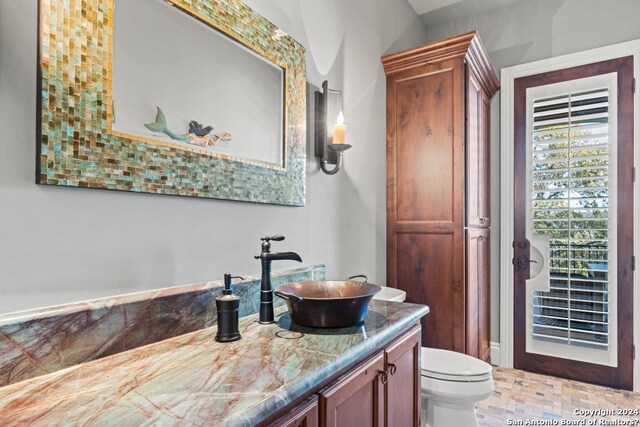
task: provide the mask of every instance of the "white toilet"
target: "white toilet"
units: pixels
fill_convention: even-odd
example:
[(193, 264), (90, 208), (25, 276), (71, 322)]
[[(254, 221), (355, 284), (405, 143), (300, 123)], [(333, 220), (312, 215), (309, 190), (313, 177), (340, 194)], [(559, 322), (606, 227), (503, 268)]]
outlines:
[[(422, 347), (421, 352), (422, 426), (439, 427), (478, 427), (475, 404), (489, 397), (493, 393), (495, 386), (492, 376), (492, 368), (488, 363), (464, 354), (451, 351)], [(392, 301), (405, 301), (406, 293), (399, 289), (384, 287), (373, 299)]]
[(376, 294), (373, 297), (374, 300), (393, 301), (404, 302), (406, 298), (406, 292), (402, 290), (385, 286), (383, 286), (381, 290)]
[(451, 351), (423, 347), (421, 351), (421, 363), (422, 415), (423, 425), (428, 425), (432, 427), (455, 426), (466, 427), (478, 427), (475, 404), (489, 397), (493, 393), (495, 386), (492, 376), (492, 368), (488, 363), (464, 354)]

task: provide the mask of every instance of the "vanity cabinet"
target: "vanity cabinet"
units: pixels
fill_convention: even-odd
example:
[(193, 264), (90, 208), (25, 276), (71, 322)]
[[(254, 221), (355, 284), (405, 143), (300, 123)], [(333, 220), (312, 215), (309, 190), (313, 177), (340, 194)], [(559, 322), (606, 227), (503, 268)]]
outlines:
[(386, 390), (386, 426), (407, 427), (420, 425), (421, 391), (421, 376), (420, 372), (421, 358), (421, 333), (420, 328), (415, 328), (402, 339), (385, 349), (385, 356), (387, 379)]
[(333, 385), (319, 393), (320, 401), (321, 425), (326, 427), (345, 426), (377, 426), (414, 427), (420, 425), (421, 392), (420, 375), (420, 359), (421, 337), (420, 327), (414, 327), (401, 338), (339, 380)]
[(461, 352), (489, 360), (489, 249), (490, 205), (489, 158), (490, 100), (500, 86), (477, 33), (470, 33), (387, 56), (382, 57), (387, 83), (387, 285), (407, 291), (407, 301), (430, 305), (431, 313), (421, 321), (424, 346)]
[(359, 425), (384, 427), (385, 405), (384, 399), (385, 365), (384, 355), (382, 352), (359, 367), (319, 394), (322, 419), (321, 425), (326, 427), (353, 426)]
[(318, 425), (325, 427), (348, 426), (371, 426), (416, 427), (420, 425), (421, 401), (420, 368), (421, 330), (418, 324), (400, 337), (400, 338), (376, 352), (364, 362), (358, 363), (344, 374), (270, 425), (280, 427), (309, 427)]
[(278, 420), (273, 425), (273, 427), (317, 427), (319, 424), (318, 399), (318, 395), (313, 395), (311, 398)]

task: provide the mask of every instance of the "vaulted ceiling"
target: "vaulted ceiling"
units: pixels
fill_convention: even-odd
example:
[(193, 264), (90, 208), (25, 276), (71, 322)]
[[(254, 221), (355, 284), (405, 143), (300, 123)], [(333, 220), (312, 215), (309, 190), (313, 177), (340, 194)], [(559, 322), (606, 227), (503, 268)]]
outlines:
[(449, 22), (475, 14), (481, 13), (507, 6), (521, 0), (408, 0), (411, 5), (422, 20), (427, 26), (432, 26)]

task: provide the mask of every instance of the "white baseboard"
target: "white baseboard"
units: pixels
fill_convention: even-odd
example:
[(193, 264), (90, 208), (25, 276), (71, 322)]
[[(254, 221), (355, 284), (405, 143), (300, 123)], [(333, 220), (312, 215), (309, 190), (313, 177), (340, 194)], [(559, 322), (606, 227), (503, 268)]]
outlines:
[(495, 342), (491, 342), (490, 345), (491, 352), (490, 353), (491, 360), (491, 364), (495, 366), (500, 366), (500, 343)]

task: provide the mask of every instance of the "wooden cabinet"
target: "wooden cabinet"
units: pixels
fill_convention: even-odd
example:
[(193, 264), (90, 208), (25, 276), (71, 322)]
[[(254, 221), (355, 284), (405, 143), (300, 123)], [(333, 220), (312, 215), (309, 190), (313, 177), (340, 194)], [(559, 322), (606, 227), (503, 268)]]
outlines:
[(276, 421), (273, 425), (273, 427), (317, 427), (319, 424), (318, 399), (318, 395), (314, 395), (309, 399), (287, 414)]
[(375, 357), (338, 381), (337, 383), (320, 393), (321, 425), (329, 427), (348, 426), (384, 426), (385, 407), (383, 386), (385, 367), (384, 354), (381, 352)]
[(414, 427), (420, 425), (421, 385), (420, 365), (421, 357), (421, 333), (420, 328), (415, 328), (409, 333), (396, 343), (385, 349), (386, 372), (387, 376), (386, 393), (386, 425), (396, 427)]
[(330, 387), (320, 393), (321, 426), (376, 426), (415, 427), (420, 425), (421, 391), (420, 366), (421, 333), (419, 325), (378, 354)]
[[(431, 314), (423, 319), (423, 342), (426, 346), (457, 351), (484, 358), (485, 335), (489, 330), (489, 262), (478, 264), (468, 253), (480, 250), (482, 257), (489, 257), (488, 245), (490, 220), (489, 141), (490, 100), (500, 86), (477, 34), (472, 32), (466, 34), (382, 58), (387, 80), (387, 285), (407, 291), (407, 301), (430, 305)], [(476, 229), (482, 230), (488, 244), (471, 249), (470, 232)]]

